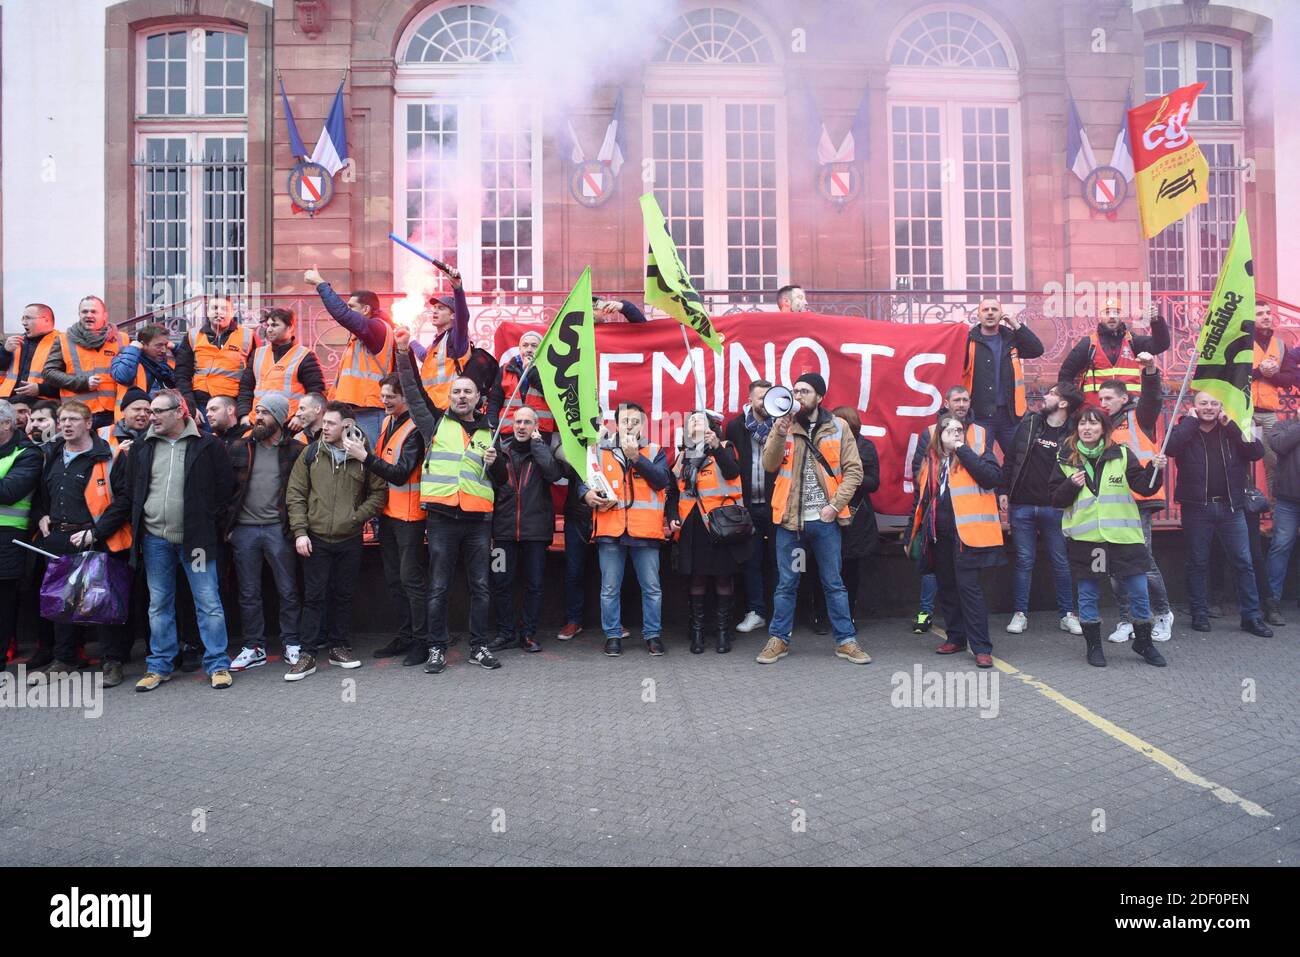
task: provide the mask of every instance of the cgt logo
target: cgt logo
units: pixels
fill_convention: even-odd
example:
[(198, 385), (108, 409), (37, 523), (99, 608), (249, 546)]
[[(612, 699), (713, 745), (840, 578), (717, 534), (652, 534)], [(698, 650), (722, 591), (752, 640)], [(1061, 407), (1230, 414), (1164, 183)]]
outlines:
[(54, 928), (130, 928), (136, 938), (148, 937), (151, 932), (151, 894), (81, 894), (78, 887), (73, 886), (69, 894), (54, 895), (51, 899), (50, 925)]
[(1191, 110), (1191, 101), (1183, 102), (1175, 114), (1165, 117), (1170, 102), (1167, 96), (1152, 121), (1143, 132), (1142, 139), (1143, 145), (1147, 151), (1163, 148), (1169, 150), (1178, 149), (1190, 141), (1190, 135), (1186, 127), (1186, 123)]

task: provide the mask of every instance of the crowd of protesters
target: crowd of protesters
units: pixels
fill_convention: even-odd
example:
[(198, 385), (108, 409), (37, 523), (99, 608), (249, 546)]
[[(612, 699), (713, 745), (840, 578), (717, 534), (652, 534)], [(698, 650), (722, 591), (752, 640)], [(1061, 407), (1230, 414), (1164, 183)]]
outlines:
[[(89, 295), (64, 333), (47, 305), (29, 304), (0, 358), (0, 648), (17, 655), (17, 622), (48, 561), (19, 541), (57, 558), (93, 548), (134, 570), (129, 616), (124, 624), (83, 627), (39, 619), (27, 667), (29, 681), (90, 666), (85, 645), (95, 643), (106, 686), (120, 685), (138, 642), (148, 647), (137, 691), (152, 691), (180, 670), (204, 669), (213, 688), (229, 688), (235, 673), (269, 664), (268, 625), (273, 619), (288, 682), (305, 679), (322, 666), (360, 667), (350, 636), (365, 540), (377, 541), (395, 633), (373, 654), (434, 675), (447, 668), (452, 590), (462, 568), (468, 588), (468, 662), (495, 671), (506, 648), (540, 652), (546, 556), (562, 516), (565, 620), (554, 638), (571, 641), (585, 628), (584, 589), (592, 544), (599, 573), (599, 631), (606, 656), (624, 652), (623, 584), (629, 563), (640, 587), (640, 644), (651, 657), (666, 653), (661, 602), (666, 578), (678, 578), (687, 600), (689, 652), (731, 652), (734, 634), (768, 630), (758, 663), (772, 664), (789, 654), (802, 589), (814, 634), (832, 634), (836, 656), (858, 665), (872, 661), (858, 641), (859, 590), (878, 537), (871, 496), (880, 485), (879, 457), (853, 408), (829, 408), (824, 378), (808, 371), (791, 384), (791, 412), (773, 417), (766, 409), (767, 380), (750, 382), (747, 403), (729, 422), (706, 408), (685, 413), (676, 449), (652, 442), (645, 409), (623, 402), (583, 463), (567, 462), (532, 362), (542, 335), (527, 331), (504, 365), (471, 346), (467, 302), (456, 270), (447, 273), (452, 293), (429, 300), (434, 339), (423, 347), (364, 289), (342, 298), (314, 268), (304, 277), (349, 336), (330, 386), (315, 353), (298, 340), (293, 310), (267, 309), (257, 329), (239, 323), (230, 299), (209, 297), (202, 322), (174, 343), (162, 325), (142, 325), (131, 341), (109, 321), (104, 301)], [(1153, 549), (1152, 518), (1165, 507), (1169, 458), (1178, 465), (1172, 494), (1181, 507), (1192, 630), (1211, 630), (1209, 571), (1215, 538), (1237, 594), (1242, 630), (1270, 638), (1300, 520), (1300, 422), (1279, 417), (1281, 390), (1297, 382), (1300, 352), (1282, 347), (1266, 304), (1256, 314), (1254, 429), (1241, 430), (1207, 392), (1163, 435), (1164, 384), (1154, 357), (1170, 346), (1166, 322), (1152, 310), (1148, 335), (1135, 334), (1109, 300), (1095, 331), (1072, 348), (1038, 409), (1028, 409), (1023, 364), (1045, 351), (1034, 333), (990, 297), (980, 302), (956, 381), (909, 463), (916, 497), (904, 544), (919, 569), (922, 601), (913, 632), (931, 631), (937, 604), (945, 627), (938, 654), (972, 653), (978, 668), (993, 667), (993, 646), (980, 571), (1007, 562), (1004, 526), (1010, 529), (1014, 607), (1006, 632), (1025, 632), (1035, 555), (1047, 552), (1061, 631), (1083, 638), (1088, 664), (1105, 666), (1099, 586), (1108, 579), (1119, 609), (1111, 643), (1128, 642), (1144, 662), (1161, 667), (1175, 619)], [(647, 321), (630, 301), (595, 300), (597, 320)], [(787, 285), (776, 296), (783, 311), (806, 311), (804, 290)], [(1266, 554), (1259, 535), (1259, 512), (1273, 510), (1273, 534)], [(1268, 487), (1256, 490), (1253, 462), (1265, 461)], [(667, 539), (672, 568), (660, 568)]]

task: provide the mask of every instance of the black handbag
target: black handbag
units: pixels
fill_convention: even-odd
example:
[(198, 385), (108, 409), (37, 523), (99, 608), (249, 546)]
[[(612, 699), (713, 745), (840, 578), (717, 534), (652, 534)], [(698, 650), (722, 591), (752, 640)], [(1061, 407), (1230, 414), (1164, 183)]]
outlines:
[(1261, 514), (1270, 510), (1270, 506), (1267, 497), (1257, 488), (1248, 486), (1245, 490), (1245, 496), (1244, 509), (1247, 513), (1254, 514)]
[(708, 516), (708, 527), (712, 540), (719, 544), (732, 544), (745, 540), (754, 534), (754, 527), (752, 518), (747, 508), (740, 504), (727, 504), (713, 509)]

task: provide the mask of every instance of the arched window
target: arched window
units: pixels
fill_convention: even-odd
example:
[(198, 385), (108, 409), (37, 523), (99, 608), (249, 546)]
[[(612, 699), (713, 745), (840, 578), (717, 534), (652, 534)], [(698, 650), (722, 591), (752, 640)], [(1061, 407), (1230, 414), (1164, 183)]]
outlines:
[(686, 11), (661, 32), (646, 80), (645, 139), (654, 162), (654, 191), (679, 250), (697, 288), (730, 291), (732, 301), (762, 301), (784, 281), (788, 272), (787, 209), (784, 86), (771, 40), (757, 23), (728, 7), (712, 6)]
[(990, 291), (1020, 289), (1024, 281), (1023, 205), (1018, 73), (1012, 45), (994, 25), (961, 8), (947, 6), (921, 11), (900, 25), (889, 45), (888, 110), (894, 285), (905, 288)]
[[(398, 46), (396, 113), (395, 208), (404, 219), (406, 237), (461, 269), (467, 288), (491, 291), (530, 291), (542, 285), (540, 104), (533, 99), (500, 91), (526, 88), (526, 84), (503, 82), (518, 73), (515, 54), (516, 25), (508, 14), (484, 4), (439, 5), (412, 22)], [(409, 259), (397, 258), (395, 276), (400, 284)], [(489, 76), (498, 76), (502, 83), (484, 83)]]
[(247, 34), (234, 29), (171, 24), (137, 35), (137, 63), (135, 141), (139, 233), (136, 305), (141, 313), (154, 304), (171, 304), (215, 290), (235, 295), (245, 291), (247, 277), (246, 242)]
[(1154, 99), (1188, 84), (1202, 82), (1206, 84), (1197, 101), (1189, 126), (1209, 165), (1209, 203), (1195, 207), (1188, 218), (1172, 224), (1147, 243), (1150, 282), (1155, 290), (1209, 290), (1214, 287), (1242, 203), (1244, 142), (1245, 134), (1241, 99), (1241, 50), (1236, 41), (1221, 36), (1180, 36), (1173, 38), (1157, 37), (1144, 45), (1144, 98)]

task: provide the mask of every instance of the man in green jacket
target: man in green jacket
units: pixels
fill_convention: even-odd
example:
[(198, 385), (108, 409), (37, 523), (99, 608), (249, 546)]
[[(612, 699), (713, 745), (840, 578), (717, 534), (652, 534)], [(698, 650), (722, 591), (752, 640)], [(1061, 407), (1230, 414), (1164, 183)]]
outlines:
[[(345, 626), (351, 619), (351, 605), (362, 554), (362, 531), (366, 522), (381, 512), (389, 491), (385, 480), (348, 456), (343, 440), (347, 426), (355, 426), (352, 408), (344, 403), (330, 402), (322, 420), (320, 437), (309, 445), (296, 460), (289, 479), (286, 495), (290, 532), (304, 567), (304, 597), (299, 632), (303, 639), (299, 660), (284, 674), (287, 681), (298, 681), (316, 672), (316, 656), (328, 645), (328, 662), (343, 668), (357, 668), (361, 664), (344, 639)], [(331, 602), (324, 636), (320, 627), (327, 599)]]

